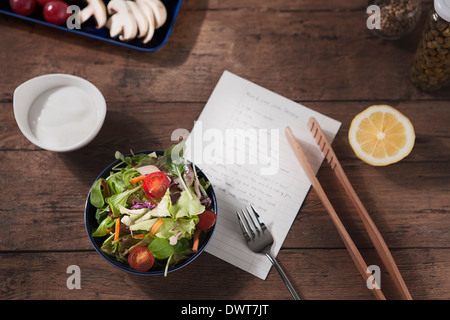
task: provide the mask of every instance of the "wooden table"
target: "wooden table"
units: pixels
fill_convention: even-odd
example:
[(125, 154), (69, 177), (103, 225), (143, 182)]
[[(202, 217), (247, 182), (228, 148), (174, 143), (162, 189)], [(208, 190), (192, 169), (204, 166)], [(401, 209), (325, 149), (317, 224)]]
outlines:
[[(164, 277), (139, 277), (122, 272), (105, 262), (95, 251), (86, 234), (83, 217), (84, 203), (91, 184), (99, 172), (113, 160), (115, 150), (163, 149), (171, 145), (170, 134), (176, 127), (191, 130), (223, 71), (227, 70), (342, 122), (342, 126), (333, 145), (349, 178), (385, 239), (414, 299), (450, 299), (450, 129), (450, 89), (431, 95), (420, 92), (409, 82), (408, 73), (423, 23), (410, 35), (398, 41), (383, 41), (366, 28), (366, 1), (303, 0), (299, 1), (265, 0), (185, 0), (170, 40), (161, 50), (153, 53), (139, 52), (2, 15), (0, 19), (0, 184), (0, 299), (291, 299), (275, 270), (263, 281), (207, 253), (183, 269)], [(30, 78), (47, 73), (69, 73), (88, 79), (101, 90), (107, 101), (108, 111), (103, 129), (92, 143), (76, 152), (56, 153), (43, 150), (30, 143), (20, 132), (13, 117), (12, 94), (17, 86)], [(375, 299), (358, 272), (315, 192), (311, 189), (277, 257), (303, 299)], [(347, 133), (352, 118), (369, 105), (385, 103), (392, 105), (409, 117), (414, 125), (417, 137), (413, 152), (399, 163), (385, 167), (373, 167), (358, 160), (348, 144)], [(368, 263), (382, 266), (349, 201), (345, 197), (327, 164), (323, 164), (318, 176), (336, 209)], [(78, 265), (81, 271), (81, 289), (69, 290), (66, 285), (69, 265)], [(388, 274), (382, 272), (381, 285), (386, 296), (392, 300), (399, 297)], [(430, 8), (432, 1), (424, 1), (424, 12)]]

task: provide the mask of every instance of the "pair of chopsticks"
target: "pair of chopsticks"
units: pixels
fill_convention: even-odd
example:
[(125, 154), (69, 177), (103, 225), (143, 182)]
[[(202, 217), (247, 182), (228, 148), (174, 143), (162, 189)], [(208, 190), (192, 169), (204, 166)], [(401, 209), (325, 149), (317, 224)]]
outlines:
[[(376, 226), (354, 190), (336, 156), (324, 133), (317, 122), (314, 118), (310, 118), (308, 122), (308, 126), (319, 147), (322, 151), (341, 185), (357, 210), (359, 216), (378, 254), (400, 292), (403, 299), (413, 300), (391, 254), (386, 244)], [(372, 280), (373, 276), (355, 244), (348, 233), (321, 186), (299, 144), (291, 131), (290, 127), (286, 127), (286, 137), (303, 169), (326, 209), (357, 268), (366, 282)], [(371, 290), (377, 299), (382, 300), (386, 299), (379, 286), (375, 283), (374, 288)]]

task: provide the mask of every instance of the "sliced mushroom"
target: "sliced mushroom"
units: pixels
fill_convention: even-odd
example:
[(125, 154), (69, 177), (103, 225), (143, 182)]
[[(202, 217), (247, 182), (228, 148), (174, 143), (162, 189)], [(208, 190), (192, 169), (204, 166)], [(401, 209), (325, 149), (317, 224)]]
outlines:
[(108, 13), (112, 16), (108, 19), (107, 26), (110, 30), (110, 36), (113, 37), (119, 36), (119, 39), (123, 41), (127, 41), (135, 38), (138, 32), (138, 28), (136, 20), (131, 12), (130, 5), (129, 7), (128, 1), (118, 0), (112, 0), (108, 3), (107, 7)]
[(151, 173), (161, 171), (154, 165), (146, 165), (136, 168), (136, 170), (142, 175), (147, 175)]
[(152, 38), (154, 34), (155, 30), (155, 19), (153, 11), (150, 6), (150, 5), (147, 4), (146, 0), (136, 0), (136, 3), (139, 8), (148, 21), (149, 28), (147, 33), (145, 37), (142, 41), (144, 44), (149, 42)]
[(101, 0), (86, 0), (87, 4), (87, 6), (81, 10), (79, 14), (81, 24), (87, 21), (93, 15), (96, 21), (97, 25), (97, 29), (104, 27), (107, 21), (107, 17), (106, 8), (104, 2)]
[(149, 26), (148, 20), (147, 19), (139, 8), (136, 3), (132, 1), (127, 2), (136, 21), (138, 29), (138, 38), (142, 38), (146, 36), (148, 32)]
[(157, 29), (161, 27), (166, 22), (167, 18), (167, 12), (166, 8), (163, 3), (159, 0), (145, 0), (149, 6), (150, 6), (153, 11), (155, 19), (155, 28)]

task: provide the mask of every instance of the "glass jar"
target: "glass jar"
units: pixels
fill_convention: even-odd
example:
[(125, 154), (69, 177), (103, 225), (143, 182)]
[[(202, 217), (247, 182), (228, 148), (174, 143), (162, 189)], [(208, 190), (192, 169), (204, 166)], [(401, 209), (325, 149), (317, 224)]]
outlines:
[(450, 0), (434, 0), (434, 7), (430, 12), (420, 41), (416, 52), (410, 72), (410, 78), (413, 84), (418, 88), (426, 92), (434, 92), (444, 87), (450, 83)]
[(375, 0), (371, 2), (380, 8), (380, 29), (373, 29), (374, 32), (383, 39), (392, 40), (398, 39), (408, 34), (413, 31), (420, 19), (422, 10), (421, 0)]

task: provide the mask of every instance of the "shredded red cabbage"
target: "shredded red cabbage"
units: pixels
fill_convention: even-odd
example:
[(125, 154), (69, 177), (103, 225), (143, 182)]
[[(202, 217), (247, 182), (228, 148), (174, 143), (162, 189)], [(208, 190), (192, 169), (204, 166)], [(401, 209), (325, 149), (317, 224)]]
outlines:
[(206, 198), (202, 198), (200, 201), (201, 204), (205, 206), (205, 208), (207, 208), (212, 204), (212, 200), (208, 197), (204, 197)]
[(149, 201), (138, 201), (134, 200), (132, 201), (133, 207), (132, 205), (131, 209), (140, 209), (145, 208), (152, 209), (156, 207), (158, 205), (151, 203), (150, 199)]
[(171, 228), (171, 232), (172, 231), (181, 224), (181, 221), (178, 219), (177, 218), (178, 223)]

